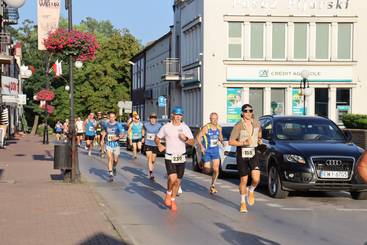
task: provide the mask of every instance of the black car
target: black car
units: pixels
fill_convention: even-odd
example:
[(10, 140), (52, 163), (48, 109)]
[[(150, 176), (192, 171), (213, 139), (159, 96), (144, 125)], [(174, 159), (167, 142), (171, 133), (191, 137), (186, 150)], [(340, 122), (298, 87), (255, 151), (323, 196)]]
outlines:
[(367, 199), (367, 186), (360, 181), (356, 175), (356, 167), (363, 150), (351, 142), (351, 138), (350, 133), (345, 133), (333, 122), (326, 118), (314, 116), (263, 116), (259, 118), (262, 127), (263, 148), (260, 154), (260, 166), (262, 177), (266, 177), (270, 196), (277, 198), (286, 198), (290, 191), (349, 191), (354, 199)]

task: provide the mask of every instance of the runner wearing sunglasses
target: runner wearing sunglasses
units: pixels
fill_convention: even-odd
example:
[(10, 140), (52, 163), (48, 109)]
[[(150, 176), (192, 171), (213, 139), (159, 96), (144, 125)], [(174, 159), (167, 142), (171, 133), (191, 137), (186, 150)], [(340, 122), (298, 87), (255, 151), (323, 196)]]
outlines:
[[(259, 159), (258, 153), (256, 151), (256, 147), (260, 144), (262, 144), (261, 135), (261, 127), (259, 122), (255, 119), (252, 106), (248, 104), (244, 104), (241, 109), (242, 113), (241, 115), (242, 119), (235, 125), (231, 133), (229, 144), (237, 147), (236, 160), (240, 176), (240, 181), (239, 188), (241, 197), (240, 212), (247, 213), (246, 197), (247, 197), (247, 201), (250, 206), (254, 205), (255, 201), (254, 196), (254, 191), (260, 180), (260, 170), (258, 165)], [(252, 182), (250, 187), (247, 188), (248, 176), (251, 173)]]

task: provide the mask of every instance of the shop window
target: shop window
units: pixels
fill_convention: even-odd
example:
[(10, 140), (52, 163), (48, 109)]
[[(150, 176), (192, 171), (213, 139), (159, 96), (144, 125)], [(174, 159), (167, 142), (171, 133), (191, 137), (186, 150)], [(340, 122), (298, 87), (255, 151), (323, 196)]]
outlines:
[(285, 113), (285, 89), (281, 88), (272, 88), (271, 91), (271, 111), (273, 115), (284, 115)]
[(328, 88), (315, 88), (315, 114), (319, 116), (326, 117), (328, 117), (328, 100), (329, 102)]
[(252, 59), (263, 59), (264, 57), (264, 23), (251, 23), (251, 47), (250, 54)]
[(250, 88), (249, 101), (252, 106), (253, 106), (254, 112), (255, 117), (257, 118), (263, 115), (264, 109), (264, 93), (262, 88)]
[(232, 59), (238, 59), (242, 58), (242, 23), (240, 22), (229, 22), (228, 25), (228, 33), (229, 37), (228, 42), (229, 40), (228, 47), (228, 57)]
[(351, 53), (352, 33), (352, 24), (348, 23), (339, 23), (338, 26), (338, 51), (337, 58), (340, 59), (351, 59)]
[(330, 31), (330, 24), (328, 23), (317, 23), (316, 26), (316, 59), (329, 59), (329, 55)]
[(285, 59), (286, 55), (285, 53), (286, 47), (286, 23), (273, 23), (272, 28), (272, 58), (275, 59)]
[(351, 89), (347, 88), (339, 88), (337, 89), (336, 102), (338, 121), (339, 123), (343, 123), (341, 119), (343, 115), (351, 112), (351, 106), (350, 108), (351, 102)]
[(294, 26), (294, 58), (297, 59), (307, 59), (308, 55), (307, 56), (307, 51), (308, 29), (308, 24), (304, 23), (295, 23)]

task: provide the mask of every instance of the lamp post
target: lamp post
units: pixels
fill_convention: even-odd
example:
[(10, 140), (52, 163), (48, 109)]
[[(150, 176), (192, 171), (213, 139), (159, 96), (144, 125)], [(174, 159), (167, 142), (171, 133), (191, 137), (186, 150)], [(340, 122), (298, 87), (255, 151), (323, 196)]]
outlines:
[[(78, 153), (76, 145), (76, 137), (74, 107), (74, 93), (73, 70), (73, 58), (70, 54), (69, 59), (69, 77), (70, 99), (70, 129), (69, 136), (71, 147), (71, 181), (74, 182), (79, 182), (80, 180), (80, 174), (78, 160)], [(71, 32), (73, 28), (72, 25), (73, 25), (72, 20), (72, 0), (65, 0), (65, 7), (68, 11), (68, 31)]]
[(309, 81), (308, 79), (309, 75), (309, 71), (307, 70), (303, 70), (301, 73), (302, 80), (301, 80), (300, 84), (300, 88), (302, 92), (303, 98), (303, 115), (306, 115), (306, 97), (310, 96), (312, 93), (312, 91), (309, 86)]

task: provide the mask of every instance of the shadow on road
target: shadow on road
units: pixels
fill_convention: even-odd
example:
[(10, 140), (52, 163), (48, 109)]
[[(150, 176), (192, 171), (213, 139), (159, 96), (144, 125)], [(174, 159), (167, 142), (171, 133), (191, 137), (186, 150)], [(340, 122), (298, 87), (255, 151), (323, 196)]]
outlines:
[(52, 156), (44, 155), (33, 155), (33, 160), (40, 161), (53, 161), (53, 157)]
[(110, 180), (109, 179), (109, 176), (107, 171), (104, 169), (90, 168), (89, 171), (90, 174), (93, 174), (97, 176), (106, 181)]
[[(135, 193), (139, 195), (145, 199), (149, 201), (161, 209), (165, 209), (167, 208), (163, 203), (163, 193), (165, 193), (165, 188), (156, 182), (149, 180), (147, 175), (140, 169), (129, 167), (123, 167), (122, 170), (127, 171), (133, 174), (135, 175), (129, 185), (123, 189), (128, 192), (133, 194)], [(157, 191), (162, 192), (162, 195), (158, 195), (153, 191)]]
[(81, 242), (79, 245), (90, 245), (94, 244), (105, 245), (123, 245), (127, 244), (123, 242), (122, 241), (108, 235), (101, 233), (99, 233), (87, 239), (86, 240)]
[(215, 223), (215, 225), (221, 229), (220, 234), (223, 238), (226, 241), (230, 244), (235, 245), (265, 245), (263, 244), (272, 245), (279, 245), (281, 244), (258, 236), (256, 235), (243, 232), (234, 230), (234, 229), (227, 225), (222, 223)]

